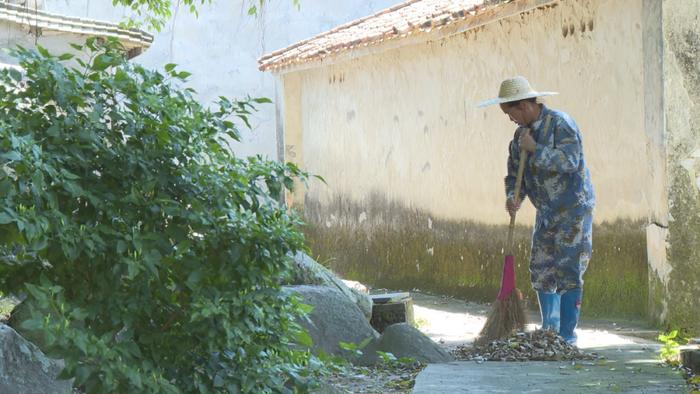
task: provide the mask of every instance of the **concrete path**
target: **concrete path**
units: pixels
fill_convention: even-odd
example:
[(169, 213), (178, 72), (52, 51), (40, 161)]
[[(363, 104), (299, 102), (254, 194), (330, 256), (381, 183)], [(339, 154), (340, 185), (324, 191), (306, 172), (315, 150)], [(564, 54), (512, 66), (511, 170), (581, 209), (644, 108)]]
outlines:
[[(456, 362), (445, 364), (431, 364), (417, 376), (413, 392), (418, 394), (449, 393), (624, 393), (684, 393), (688, 389), (682, 377), (671, 369), (659, 365), (657, 357), (658, 344), (632, 335), (650, 337), (656, 332), (640, 323), (593, 321), (582, 321), (581, 329), (577, 330), (579, 337), (579, 346), (587, 352), (597, 352), (607, 359), (599, 361), (556, 362)], [(483, 325), (488, 306), (446, 298), (413, 293), (415, 317), (422, 331), (438, 342), (449, 348), (472, 341)], [(537, 321), (534, 312), (531, 321)]]

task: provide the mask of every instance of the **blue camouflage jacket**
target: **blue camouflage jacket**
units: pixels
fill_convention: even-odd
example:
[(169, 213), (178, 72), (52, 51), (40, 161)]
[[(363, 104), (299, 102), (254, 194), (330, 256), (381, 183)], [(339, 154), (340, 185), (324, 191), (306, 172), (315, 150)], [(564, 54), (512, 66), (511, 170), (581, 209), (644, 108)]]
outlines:
[[(520, 201), (526, 194), (538, 211), (538, 215), (548, 216), (570, 212), (580, 212), (584, 210), (592, 210), (595, 204), (595, 198), (588, 168), (585, 163), (580, 132), (574, 120), (567, 113), (549, 109), (543, 105), (539, 119), (532, 124), (532, 134), (537, 144), (535, 154), (529, 154), (524, 173)], [(517, 128), (514, 138), (510, 143), (505, 184), (507, 198), (513, 198), (520, 153), (518, 137), (526, 128)]]

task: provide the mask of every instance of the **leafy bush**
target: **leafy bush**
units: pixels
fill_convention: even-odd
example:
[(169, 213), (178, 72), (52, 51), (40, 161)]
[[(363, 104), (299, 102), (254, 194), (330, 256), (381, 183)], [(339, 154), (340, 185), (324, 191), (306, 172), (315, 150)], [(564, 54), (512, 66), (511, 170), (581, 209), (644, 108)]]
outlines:
[(685, 344), (688, 342), (688, 338), (677, 329), (673, 329), (666, 333), (659, 333), (657, 338), (663, 345), (659, 350), (659, 356), (660, 360), (672, 365), (677, 365), (680, 360), (680, 349), (681, 343)]
[(300, 309), (297, 301), (278, 292), (279, 279), (290, 273), (288, 255), (304, 248), (299, 219), (280, 206), (282, 191), (307, 175), (291, 164), (281, 164), (256, 157), (244, 160), (228, 152), (226, 138), (239, 139), (238, 123), (246, 124), (254, 105), (266, 99), (232, 101), (221, 97), (214, 109), (204, 108), (194, 97), (194, 90), (181, 88), (189, 74), (166, 64), (164, 74), (127, 63), (117, 42), (90, 40), (75, 49), (86, 53), (85, 62), (68, 54), (56, 58), (46, 51), (14, 50), (24, 73), (12, 69), (0, 71), (0, 291), (7, 293), (27, 293), (24, 303), (31, 315), (20, 327), (42, 337), (44, 351), (67, 362), (61, 377), (75, 379), (75, 385), (89, 392), (256, 392), (281, 390), (291, 381), (299, 385), (307, 354), (292, 349), (299, 327), (293, 322)]

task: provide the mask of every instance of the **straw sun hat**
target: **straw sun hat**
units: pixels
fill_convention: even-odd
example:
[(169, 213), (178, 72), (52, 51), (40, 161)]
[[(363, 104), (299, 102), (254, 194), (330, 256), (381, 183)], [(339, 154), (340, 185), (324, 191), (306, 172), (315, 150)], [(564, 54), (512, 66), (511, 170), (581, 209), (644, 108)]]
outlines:
[(503, 81), (500, 86), (498, 97), (481, 102), (478, 106), (480, 108), (495, 104), (499, 104), (537, 97), (556, 95), (558, 92), (539, 92), (534, 90), (530, 85), (526, 78), (518, 76)]

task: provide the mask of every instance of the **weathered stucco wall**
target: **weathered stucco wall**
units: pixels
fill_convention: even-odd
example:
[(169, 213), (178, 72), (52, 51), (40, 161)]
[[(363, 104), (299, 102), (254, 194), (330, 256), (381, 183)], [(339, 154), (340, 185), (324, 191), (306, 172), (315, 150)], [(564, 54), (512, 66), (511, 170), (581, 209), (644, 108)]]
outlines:
[(645, 114), (645, 132), (647, 143), (647, 157), (649, 176), (647, 183), (650, 199), (650, 218), (646, 231), (649, 284), (649, 313), (653, 320), (662, 321), (667, 313), (667, 307), (664, 295), (670, 269), (667, 258), (668, 220), (668, 183), (666, 169), (666, 138), (664, 109), (663, 34), (662, 1), (654, 0), (644, 0), (643, 5), (644, 92)]
[[(481, 299), (492, 299), (499, 282), (508, 218), (503, 209), (503, 180), (508, 143), (515, 128), (496, 106), (485, 110), (474, 107), (479, 101), (495, 96), (501, 79), (520, 74), (528, 77), (536, 89), (560, 91), (560, 95), (545, 101), (549, 106), (569, 112), (579, 124), (598, 199), (595, 220), (593, 260), (586, 279), (587, 313), (638, 316), (646, 314), (647, 282), (645, 231), (651, 199), (647, 181), (651, 170), (646, 160), (642, 14), (642, 0), (566, 0), (444, 39), (406, 46), (319, 68), (284, 74), (285, 134), (288, 156), (310, 171), (324, 177), (328, 184), (312, 183), (307, 192), (294, 196), (309, 224), (307, 232), (314, 253), (342, 273), (377, 286), (428, 289)], [(528, 205), (519, 215), (517, 262), (520, 287), (528, 290), (527, 260), (533, 211)]]
[(700, 4), (695, 0), (668, 0), (663, 2), (664, 88), (664, 111), (666, 123), (667, 147), (667, 162), (670, 216), (668, 226), (668, 263), (666, 272), (658, 272), (661, 302), (665, 307), (659, 316), (660, 320), (674, 327), (684, 327), (696, 334), (700, 333), (700, 102)]
[[(39, 45), (47, 49), (53, 53), (59, 53), (72, 52), (73, 50), (69, 44), (80, 44), (84, 43), (86, 36), (75, 34), (59, 32), (55, 32), (37, 37), (30, 32), (30, 26), (2, 21), (0, 21), (0, 45), (4, 48), (16, 48), (17, 45), (27, 48), (31, 48)], [(0, 63), (16, 65), (18, 60), (4, 50), (0, 52)], [(81, 56), (86, 60), (85, 56)]]

